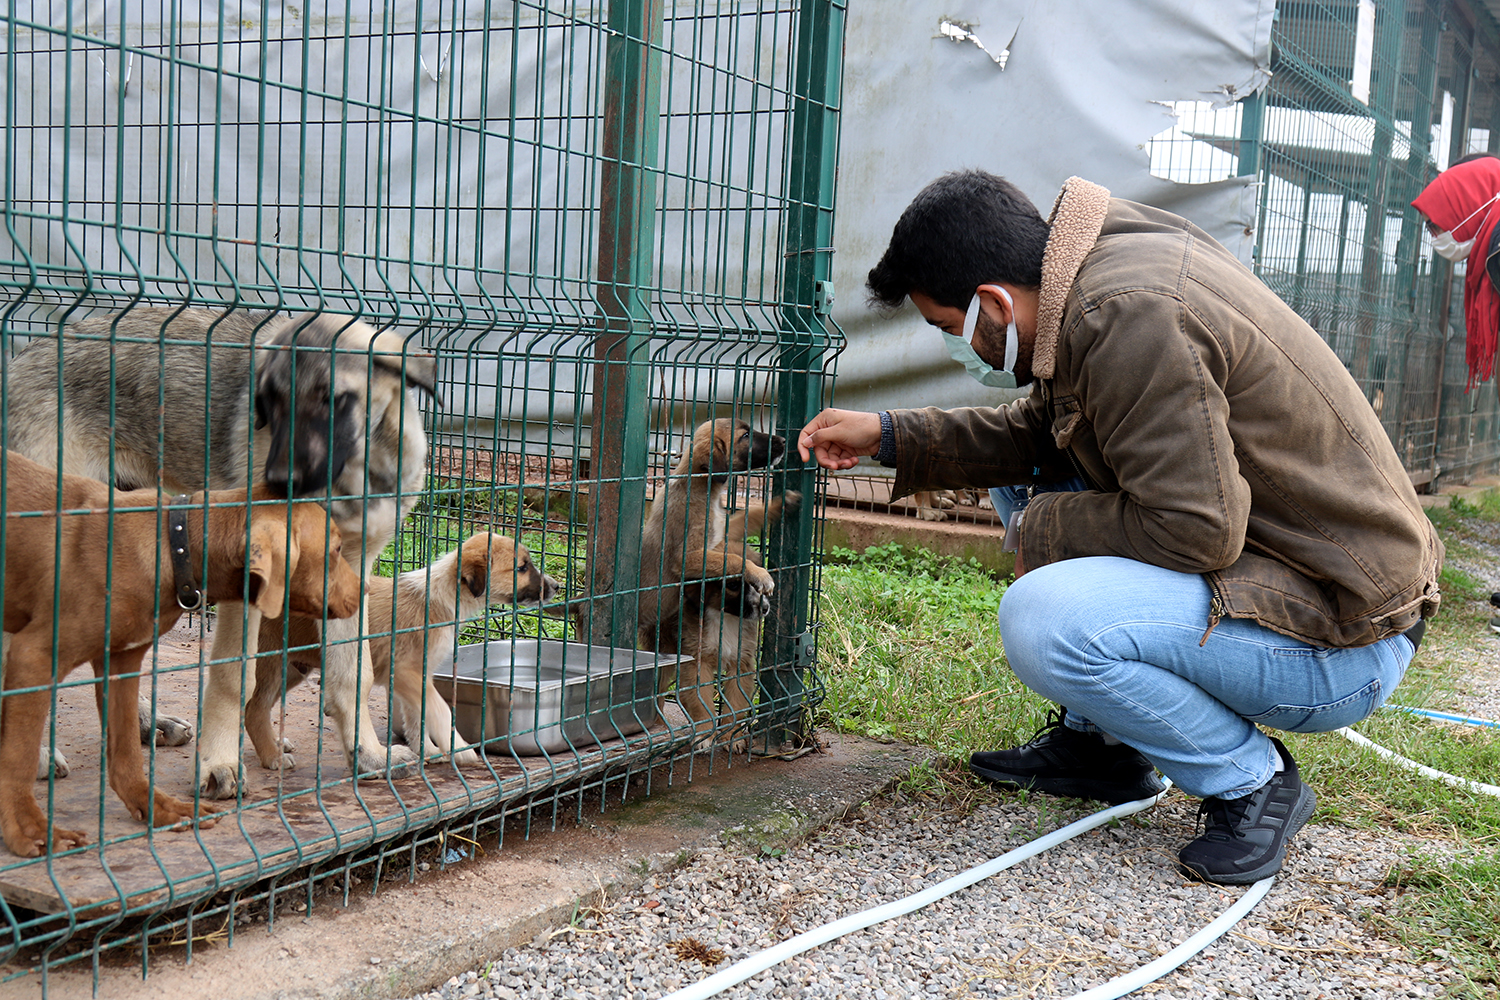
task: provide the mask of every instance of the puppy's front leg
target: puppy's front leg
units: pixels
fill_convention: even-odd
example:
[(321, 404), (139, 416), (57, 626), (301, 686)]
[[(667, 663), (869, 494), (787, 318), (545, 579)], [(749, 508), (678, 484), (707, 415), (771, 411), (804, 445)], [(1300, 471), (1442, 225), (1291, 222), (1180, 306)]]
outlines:
[[(157, 827), (172, 827), (195, 818), (195, 806), (192, 802), (180, 800), (153, 788), (144, 770), (144, 762), (140, 739), (138, 711), (139, 672), (147, 647), (113, 653), (110, 660), (111, 687), (108, 707), (104, 703), (104, 687), (96, 686), (95, 691), (106, 744), (106, 764), (109, 783), (131, 814), (137, 819)], [(202, 802), (196, 813), (203, 818), (202, 827), (210, 826), (217, 820), (210, 818), (216, 810)]]
[[(53, 826), (51, 841), (47, 836), (47, 817), (35, 800), (31, 776), (37, 772), (40, 740), (50, 709), (49, 693), (43, 689), (21, 694), (7, 694), (0, 702), (0, 834), (7, 848), (21, 857), (34, 857), (51, 850), (62, 850), (87, 843), (85, 832)], [(18, 633), (5, 666), (4, 684), (7, 689), (35, 686), (36, 680), (52, 676), (50, 635), (39, 637), (34, 644)]]
[(240, 754), (239, 745), (244, 699), (253, 694), (255, 685), (255, 664), (261, 615), (260, 611), (238, 602), (221, 602), (218, 607), (218, 622), (215, 630), (202, 705), (202, 728), (198, 744), (199, 781), (202, 794), (207, 798), (223, 799), (235, 797), (240, 784)]
[(364, 640), (366, 612), (362, 609), (361, 614), (347, 619), (331, 619), (327, 621), (323, 674), (325, 713), (334, 719), (342, 739), (347, 762), (355, 774), (384, 773), (395, 779), (408, 776), (419, 759), (417, 753), (406, 747), (397, 745), (387, 748), (377, 736), (366, 700), (373, 686), (372, 656), (368, 641)]

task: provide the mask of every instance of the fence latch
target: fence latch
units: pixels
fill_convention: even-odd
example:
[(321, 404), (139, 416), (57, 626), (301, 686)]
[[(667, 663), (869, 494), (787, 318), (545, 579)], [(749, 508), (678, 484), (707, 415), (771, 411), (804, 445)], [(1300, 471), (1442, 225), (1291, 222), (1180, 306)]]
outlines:
[(816, 315), (825, 316), (830, 315), (835, 296), (834, 282), (827, 280), (819, 280), (814, 282), (814, 311)]

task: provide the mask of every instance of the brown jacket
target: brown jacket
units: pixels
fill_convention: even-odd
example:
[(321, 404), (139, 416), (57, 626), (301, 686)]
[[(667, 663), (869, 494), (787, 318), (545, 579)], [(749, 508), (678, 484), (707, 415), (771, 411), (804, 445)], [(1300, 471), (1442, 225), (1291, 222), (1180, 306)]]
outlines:
[(1343, 364), (1317, 333), (1207, 233), (1169, 213), (1115, 198), (1099, 186), (1073, 177), (1058, 196), (1044, 262), (1033, 369), (1038, 380), (1029, 398), (998, 408), (893, 410), (897, 455), (896, 498), (920, 489), (1029, 483), (1084, 475), (1089, 492), (1038, 494), (1025, 514), (1020, 553), (1027, 568), (1076, 557), (1112, 554), (1206, 577), (1215, 592), (1214, 615), (1247, 618), (1316, 646), (1361, 646), (1404, 631), (1436, 611), (1442, 547), (1379, 420)]

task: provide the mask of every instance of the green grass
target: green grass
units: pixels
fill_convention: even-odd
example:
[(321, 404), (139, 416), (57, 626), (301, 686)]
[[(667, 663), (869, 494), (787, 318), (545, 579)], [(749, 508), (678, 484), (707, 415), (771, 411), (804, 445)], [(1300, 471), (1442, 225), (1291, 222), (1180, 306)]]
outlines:
[(1500, 883), (1500, 853), (1493, 849), (1458, 862), (1422, 855), (1415, 856), (1392, 871), (1386, 878), (1386, 886), (1397, 890), (1403, 903), (1399, 917), (1386, 925), (1389, 933), (1407, 945), (1442, 961), (1451, 961), (1465, 976), (1468, 995), (1492, 994), (1500, 979), (1500, 895), (1494, 891)]
[(930, 553), (909, 553), (896, 546), (881, 546), (858, 553), (836, 548), (826, 556), (822, 576), (820, 673), (828, 693), (821, 709), (826, 723), (846, 732), (925, 745), (955, 756), (1034, 730), (1048, 707), (1017, 682), (1003, 659), (994, 622), (1004, 586), (976, 563), (945, 560)]
[[(975, 785), (963, 764), (973, 750), (1015, 745), (1030, 738), (1052, 706), (1016, 682), (1003, 656), (994, 615), (1007, 585), (976, 564), (884, 545), (857, 554), (840, 548), (827, 553), (821, 579), (819, 670), (827, 695), (819, 711), (822, 724), (847, 732), (929, 746), (950, 762), (912, 775), (907, 784), (926, 793), (968, 799)], [(1401, 892), (1400, 920), (1378, 929), (1428, 959), (1456, 967), (1477, 990), (1500, 987), (1496, 951), (1500, 946), (1500, 800), (1416, 775), (1334, 734), (1281, 734), (1320, 795), (1315, 820), (1374, 830), (1393, 830), (1425, 839), (1442, 849), (1410, 859), (1387, 877)], [(1457, 693), (1463, 677), (1475, 669), (1493, 669), (1498, 650), (1487, 626), (1489, 591), (1483, 582), (1451, 566), (1443, 571), (1443, 610), (1430, 624), (1422, 649), (1391, 701), (1434, 710), (1462, 710)], [(1500, 730), (1461, 729), (1404, 713), (1383, 710), (1357, 727), (1370, 740), (1437, 769), (1491, 784), (1500, 783)], [(1450, 552), (1481, 553), (1474, 540), (1500, 518), (1500, 498), (1430, 512)]]

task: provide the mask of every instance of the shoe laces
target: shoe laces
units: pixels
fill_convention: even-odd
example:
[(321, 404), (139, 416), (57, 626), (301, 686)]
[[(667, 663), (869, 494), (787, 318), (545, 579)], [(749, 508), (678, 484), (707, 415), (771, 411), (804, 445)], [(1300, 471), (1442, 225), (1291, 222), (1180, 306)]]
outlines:
[(1246, 836), (1242, 829), (1244, 820), (1251, 803), (1252, 795), (1234, 799), (1222, 799), (1215, 797), (1206, 797), (1201, 801), (1197, 815), (1197, 825), (1206, 835), (1219, 834), (1238, 839)]
[(1026, 746), (1032, 746), (1045, 737), (1061, 729), (1066, 728), (1064, 722), (1066, 711), (1065, 707), (1051, 710), (1048, 714), (1046, 723), (1038, 729)]

